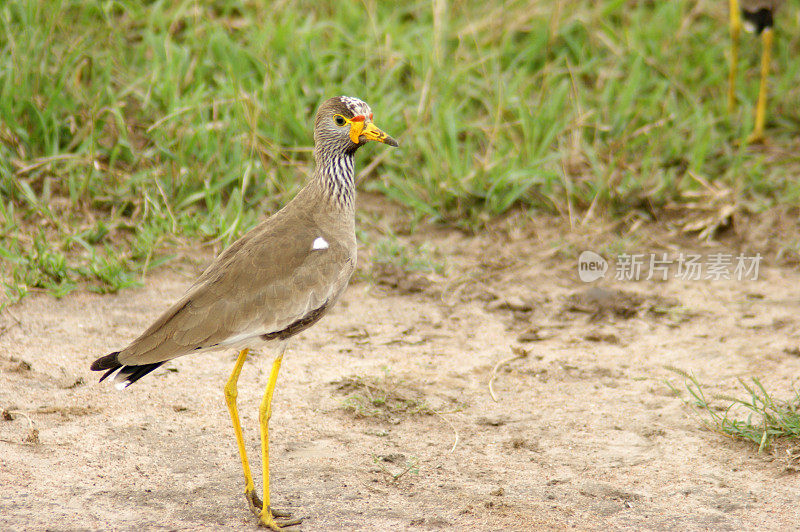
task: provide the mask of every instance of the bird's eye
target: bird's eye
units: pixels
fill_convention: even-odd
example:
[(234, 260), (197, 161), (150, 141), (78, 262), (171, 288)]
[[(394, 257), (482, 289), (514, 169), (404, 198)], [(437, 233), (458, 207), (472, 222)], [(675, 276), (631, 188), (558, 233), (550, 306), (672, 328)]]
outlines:
[(344, 126), (346, 123), (346, 119), (341, 115), (335, 115), (334, 117), (334, 121), (337, 126)]

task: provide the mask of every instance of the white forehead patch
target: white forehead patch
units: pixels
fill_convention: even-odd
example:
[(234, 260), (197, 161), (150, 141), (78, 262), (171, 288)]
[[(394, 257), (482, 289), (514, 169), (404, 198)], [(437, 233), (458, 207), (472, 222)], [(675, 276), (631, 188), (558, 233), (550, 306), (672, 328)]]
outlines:
[(329, 245), (327, 241), (323, 238), (321, 237), (317, 237), (314, 241), (312, 245), (312, 250), (321, 250), (328, 249)]
[(369, 106), (363, 101), (357, 98), (346, 96), (341, 96), (340, 99), (346, 106), (350, 112), (352, 112), (353, 116), (357, 116), (361, 115), (369, 118), (372, 112)]

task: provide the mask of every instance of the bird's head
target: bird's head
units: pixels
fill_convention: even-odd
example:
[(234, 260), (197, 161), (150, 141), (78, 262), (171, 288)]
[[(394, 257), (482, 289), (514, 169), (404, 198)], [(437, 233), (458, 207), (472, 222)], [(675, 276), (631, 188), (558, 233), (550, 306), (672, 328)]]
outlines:
[(316, 148), (334, 152), (353, 153), (367, 141), (374, 141), (381, 142), (394, 147), (398, 146), (397, 141), (373, 124), (373, 112), (366, 103), (357, 98), (345, 96), (331, 98), (324, 102), (318, 109), (315, 122), (314, 137)]

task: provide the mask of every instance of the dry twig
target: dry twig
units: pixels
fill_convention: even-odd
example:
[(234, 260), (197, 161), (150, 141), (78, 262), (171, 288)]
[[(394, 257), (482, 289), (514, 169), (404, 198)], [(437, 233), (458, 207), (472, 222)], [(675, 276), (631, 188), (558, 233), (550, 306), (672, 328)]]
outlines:
[(528, 354), (528, 351), (520, 347), (512, 346), (512, 351), (515, 355), (499, 361), (494, 367), (492, 371), (488, 386), (491, 395), (494, 401), (499, 402), (493, 388), (493, 383), (497, 376), (497, 372), (499, 368), (515, 360), (527, 358)]

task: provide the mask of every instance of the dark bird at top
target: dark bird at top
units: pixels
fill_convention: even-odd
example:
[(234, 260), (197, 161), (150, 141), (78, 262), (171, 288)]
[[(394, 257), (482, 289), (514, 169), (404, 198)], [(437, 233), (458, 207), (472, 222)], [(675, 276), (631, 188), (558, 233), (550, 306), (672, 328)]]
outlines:
[(761, 76), (758, 99), (756, 109), (754, 130), (748, 138), (748, 143), (762, 143), (765, 139), (764, 132), (767, 106), (768, 80), (774, 36), (774, 17), (783, 0), (729, 0), (730, 10), (731, 56), (729, 78), (728, 101), (729, 112), (734, 112), (736, 104), (736, 84), (739, 55), (739, 40), (742, 27), (761, 36), (762, 43)]

